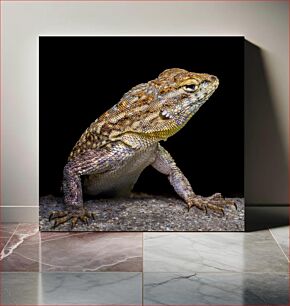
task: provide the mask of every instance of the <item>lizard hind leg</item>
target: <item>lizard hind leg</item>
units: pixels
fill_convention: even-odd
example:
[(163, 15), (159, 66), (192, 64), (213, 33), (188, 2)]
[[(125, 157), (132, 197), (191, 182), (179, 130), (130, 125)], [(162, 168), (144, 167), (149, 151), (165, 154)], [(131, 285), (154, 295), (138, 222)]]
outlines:
[(81, 160), (78, 158), (72, 162), (68, 162), (64, 168), (63, 175), (64, 173), (63, 183), (64, 201), (66, 208), (63, 210), (54, 211), (50, 212), (49, 217), (49, 221), (54, 221), (53, 228), (55, 228), (58, 226), (67, 222), (71, 222), (71, 228), (74, 228), (78, 220), (80, 220), (84, 223), (88, 224), (89, 219), (92, 218), (92, 214), (87, 212), (87, 211), (83, 206), (82, 188), (81, 181), (81, 175), (91, 170), (93, 167), (92, 163), (88, 162), (88, 160)]
[(129, 152), (125, 155), (121, 149), (122, 149), (119, 144), (115, 144), (110, 151), (106, 150), (105, 148), (97, 150), (89, 150), (76, 157), (75, 159), (71, 160), (65, 165), (63, 173), (63, 181), (64, 203), (66, 207), (63, 211), (54, 211), (49, 214), (49, 220), (54, 222), (53, 228), (70, 221), (72, 229), (77, 224), (78, 220), (84, 223), (88, 224), (90, 219), (95, 219), (95, 214), (86, 209), (83, 204), (82, 185), (81, 176), (102, 173), (102, 175), (116, 168), (123, 161), (130, 156)]

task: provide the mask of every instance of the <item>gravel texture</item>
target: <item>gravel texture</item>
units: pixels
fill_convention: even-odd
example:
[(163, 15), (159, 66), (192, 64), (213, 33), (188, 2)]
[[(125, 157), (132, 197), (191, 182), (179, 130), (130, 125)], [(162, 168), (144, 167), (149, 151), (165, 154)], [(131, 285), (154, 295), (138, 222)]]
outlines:
[[(134, 195), (130, 198), (108, 199), (89, 200), (85, 202), (85, 207), (90, 211), (96, 213), (96, 220), (92, 220), (89, 225), (79, 222), (72, 231), (172, 231), (177, 231), (181, 232), (188, 231), (244, 231), (244, 199), (240, 198), (235, 198), (237, 209), (228, 206), (225, 210), (225, 217), (218, 213), (209, 210), (208, 214), (194, 207), (188, 212), (186, 204), (182, 200), (172, 197), (145, 195)], [(63, 224), (54, 229), (53, 222), (49, 222), (48, 217), (50, 212), (54, 210), (64, 210), (63, 199), (49, 195), (40, 198), (40, 231), (71, 231), (71, 227), (69, 223)]]

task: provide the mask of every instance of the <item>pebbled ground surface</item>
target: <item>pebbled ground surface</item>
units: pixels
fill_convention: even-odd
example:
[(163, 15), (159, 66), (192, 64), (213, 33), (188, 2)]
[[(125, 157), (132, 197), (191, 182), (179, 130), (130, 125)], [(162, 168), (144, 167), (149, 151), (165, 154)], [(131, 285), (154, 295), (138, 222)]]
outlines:
[[(240, 198), (235, 198), (237, 209), (230, 207), (225, 208), (225, 216), (209, 210), (208, 215), (193, 206), (188, 213), (186, 204), (181, 200), (177, 198), (151, 195), (133, 195), (132, 197), (119, 199), (107, 199), (89, 200), (85, 202), (85, 207), (91, 211), (96, 213), (96, 220), (92, 220), (89, 225), (84, 224), (79, 221), (75, 228), (72, 231), (164, 231), (177, 231), (181, 232), (188, 231), (244, 231), (244, 199)], [(56, 197), (49, 195), (40, 198), (39, 222), (40, 226), (40, 231), (71, 231), (71, 224), (63, 224), (54, 229), (52, 228), (53, 222), (48, 221), (49, 212), (53, 210), (64, 210), (64, 206), (62, 198)]]

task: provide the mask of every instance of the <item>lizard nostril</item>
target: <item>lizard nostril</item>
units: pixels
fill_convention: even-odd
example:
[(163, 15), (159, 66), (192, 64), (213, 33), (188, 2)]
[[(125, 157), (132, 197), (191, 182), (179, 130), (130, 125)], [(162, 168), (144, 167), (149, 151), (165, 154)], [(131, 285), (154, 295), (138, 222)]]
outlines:
[(218, 81), (217, 77), (216, 77), (212, 75), (210, 77), (210, 81), (213, 82), (217, 82)]

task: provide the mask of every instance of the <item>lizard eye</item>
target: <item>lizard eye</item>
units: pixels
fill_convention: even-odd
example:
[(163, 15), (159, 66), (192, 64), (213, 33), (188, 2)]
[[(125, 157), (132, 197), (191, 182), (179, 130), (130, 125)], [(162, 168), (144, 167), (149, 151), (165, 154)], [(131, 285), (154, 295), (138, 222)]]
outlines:
[(183, 87), (185, 91), (190, 92), (194, 92), (196, 90), (197, 86), (193, 84), (189, 84), (191, 85), (184, 85)]

